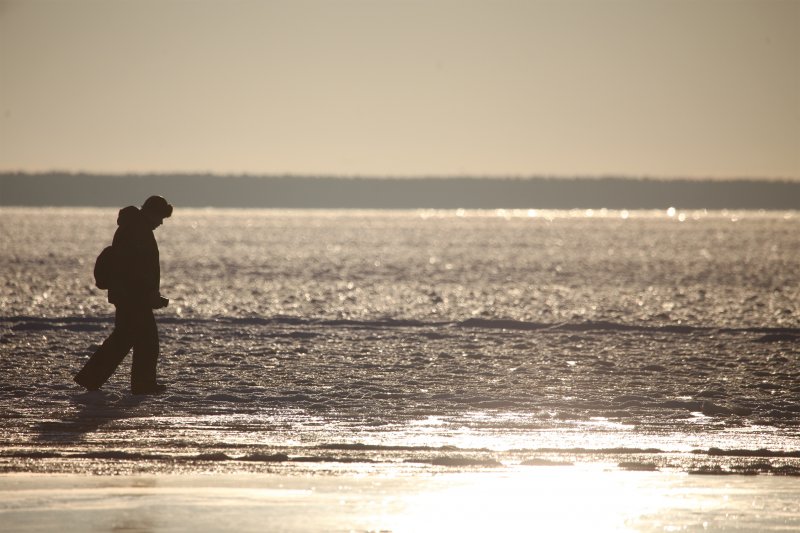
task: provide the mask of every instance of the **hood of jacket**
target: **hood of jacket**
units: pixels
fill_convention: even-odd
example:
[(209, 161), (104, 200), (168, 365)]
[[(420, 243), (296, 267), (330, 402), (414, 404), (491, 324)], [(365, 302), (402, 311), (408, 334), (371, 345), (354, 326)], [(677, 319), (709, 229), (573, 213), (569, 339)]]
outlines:
[(133, 227), (141, 227), (147, 229), (149, 229), (146, 218), (139, 208), (131, 205), (120, 210), (118, 215), (117, 224), (122, 227), (124, 226)]

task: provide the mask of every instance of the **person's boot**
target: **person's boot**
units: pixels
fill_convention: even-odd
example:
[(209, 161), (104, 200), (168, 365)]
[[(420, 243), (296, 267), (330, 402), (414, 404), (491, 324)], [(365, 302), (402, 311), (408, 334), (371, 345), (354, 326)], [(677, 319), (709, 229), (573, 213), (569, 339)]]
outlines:
[(160, 384), (155, 384), (145, 387), (133, 387), (131, 392), (135, 395), (156, 395), (165, 392), (167, 388), (166, 385)]
[(99, 390), (100, 386), (95, 384), (89, 384), (82, 382), (80, 378), (81, 378), (80, 374), (76, 375), (73, 379), (77, 384), (84, 388), (88, 391), (95, 391)]

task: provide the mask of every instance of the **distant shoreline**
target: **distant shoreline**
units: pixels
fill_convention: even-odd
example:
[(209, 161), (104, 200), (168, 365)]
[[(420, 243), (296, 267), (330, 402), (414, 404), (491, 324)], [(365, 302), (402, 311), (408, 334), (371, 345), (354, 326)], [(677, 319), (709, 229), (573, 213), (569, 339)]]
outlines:
[(151, 194), (161, 194), (180, 207), (411, 209), (422, 208), (458, 209), (529, 209), (607, 208), (612, 209), (662, 209), (670, 207), (685, 209), (749, 209), (782, 210), (800, 209), (800, 181), (740, 179), (670, 179), (607, 177), (554, 178), (550, 177), (504, 178), (461, 177), (401, 178), (282, 176), (226, 176), (207, 174), (171, 174), (115, 175), (57, 173), (0, 173), (0, 206), (118, 206), (138, 203)]

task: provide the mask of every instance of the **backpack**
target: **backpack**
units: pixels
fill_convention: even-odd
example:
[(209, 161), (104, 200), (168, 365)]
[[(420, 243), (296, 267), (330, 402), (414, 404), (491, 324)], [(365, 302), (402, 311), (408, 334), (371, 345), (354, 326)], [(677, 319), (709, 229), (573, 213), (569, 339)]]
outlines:
[(116, 263), (116, 255), (112, 246), (106, 246), (100, 253), (95, 261), (94, 272), (95, 284), (97, 288), (104, 290), (110, 289), (115, 283), (118, 277), (118, 269)]

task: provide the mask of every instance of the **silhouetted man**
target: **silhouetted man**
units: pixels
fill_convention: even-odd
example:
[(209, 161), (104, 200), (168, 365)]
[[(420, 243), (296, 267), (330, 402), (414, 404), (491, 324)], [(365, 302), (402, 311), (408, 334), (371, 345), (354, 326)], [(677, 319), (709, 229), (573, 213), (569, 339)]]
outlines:
[(108, 291), (108, 301), (116, 306), (114, 330), (93, 355), (73, 380), (89, 390), (98, 390), (113, 373), (129, 351), (133, 348), (131, 387), (133, 394), (155, 394), (165, 391), (165, 386), (156, 382), (156, 369), (159, 352), (159, 340), (153, 309), (166, 307), (169, 301), (160, 295), (160, 275), (159, 252), (153, 231), (162, 224), (163, 219), (171, 216), (173, 208), (162, 196), (150, 196), (140, 208), (129, 206), (121, 209), (117, 221), (118, 227), (113, 238), (111, 255), (114, 273)]

